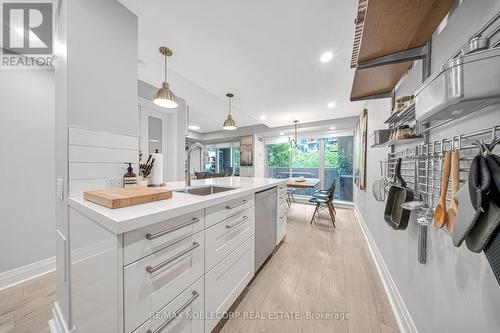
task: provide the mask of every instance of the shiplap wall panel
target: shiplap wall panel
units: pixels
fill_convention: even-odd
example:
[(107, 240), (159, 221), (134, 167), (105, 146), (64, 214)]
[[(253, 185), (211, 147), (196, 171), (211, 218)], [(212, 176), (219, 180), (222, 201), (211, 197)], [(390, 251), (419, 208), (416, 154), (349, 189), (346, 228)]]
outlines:
[(102, 147), (123, 149), (138, 150), (139, 148), (139, 142), (137, 137), (101, 132), (88, 130), (84, 129), (76, 128), (69, 128), (69, 145), (76, 145), (87, 146)]
[(76, 128), (70, 128), (68, 137), (69, 147), (69, 194), (72, 196), (82, 195), (84, 191), (100, 189), (106, 188), (107, 179), (120, 178), (126, 173), (127, 166), (126, 162), (131, 162), (135, 173), (138, 174), (138, 168), (139, 138), (135, 137)]
[[(81, 180), (88, 179), (107, 178), (114, 177), (118, 174), (124, 173), (124, 170), (129, 166), (124, 163), (111, 164), (103, 163), (81, 163), (75, 162), (69, 164), (69, 171), (72, 180)], [(138, 164), (133, 162), (132, 166), (136, 175), (138, 171)]]
[(106, 188), (105, 182), (105, 178), (102, 178), (98, 179), (75, 180), (70, 180), (69, 185), (69, 195), (72, 196), (78, 196), (83, 195), (83, 192), (88, 191), (102, 189)]
[(69, 145), (69, 162), (72, 163), (78, 162), (89, 163), (100, 163), (119, 164), (123, 164), (127, 162), (138, 162), (138, 151), (125, 149), (109, 148), (105, 147), (83, 146), (75, 146)]

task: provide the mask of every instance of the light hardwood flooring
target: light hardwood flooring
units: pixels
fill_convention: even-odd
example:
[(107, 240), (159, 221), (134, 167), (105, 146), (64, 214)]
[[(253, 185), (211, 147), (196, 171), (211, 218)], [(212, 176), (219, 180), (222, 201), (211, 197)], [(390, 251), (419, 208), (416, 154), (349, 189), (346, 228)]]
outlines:
[[(249, 287), (247, 293), (235, 310), (238, 319), (230, 318), (221, 329), (221, 333), (244, 333), (335, 332), (399, 332), (394, 316), (355, 214), (352, 210), (337, 208), (336, 229), (333, 229), (326, 213), (322, 213), (318, 221), (311, 226), (309, 222), (315, 206), (292, 204), (288, 216), (288, 232), (284, 242), (262, 269)], [(329, 319), (325, 317), (310, 320), (311, 315), (349, 315), (349, 319)], [(248, 319), (254, 313), (258, 318)]]
[(0, 333), (8, 333), (12, 332), (19, 333), (49, 333), (48, 322), (52, 316), (51, 310), (55, 299), (55, 273), (51, 273), (5, 290), (0, 291)]
[[(336, 332), (398, 332), (397, 325), (358, 222), (352, 210), (338, 209), (335, 231), (324, 212), (312, 226), (309, 223), (315, 206), (292, 204), (288, 216), (288, 232), (284, 242), (270, 259), (250, 285), (246, 294), (236, 308), (235, 313), (241, 316), (237, 319), (229, 319), (221, 329), (221, 333), (241, 333)], [(47, 323), (51, 316), (51, 308), (55, 298), (55, 277), (52, 273), (18, 286), (0, 292), (0, 333), (13, 332), (47, 333), (49, 329)], [(313, 315), (339, 316), (344, 315), (350, 319), (306, 318), (309, 313)]]

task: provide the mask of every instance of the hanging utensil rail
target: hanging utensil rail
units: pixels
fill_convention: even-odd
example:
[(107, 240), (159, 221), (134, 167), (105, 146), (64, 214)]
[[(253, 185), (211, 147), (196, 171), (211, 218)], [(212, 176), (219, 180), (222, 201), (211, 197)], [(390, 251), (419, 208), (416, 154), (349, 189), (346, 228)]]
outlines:
[[(406, 182), (413, 185), (417, 182), (419, 193), (424, 196), (427, 204), (431, 206), (431, 197), (438, 199), (441, 188), (441, 174), (443, 170), (443, 157), (447, 151), (460, 150), (459, 167), (459, 180), (460, 184), (464, 184), (468, 177), (470, 163), (476, 154), (478, 147), (472, 143), (477, 140), (482, 140), (486, 142), (494, 140), (500, 133), (500, 125), (496, 126), (477, 131), (462, 134), (407, 148), (397, 152), (389, 153), (387, 159), (385, 160), (387, 169), (387, 178), (390, 179), (394, 176), (394, 167), (397, 158), (402, 158), (402, 165), (401, 169), (402, 175)], [(451, 201), (451, 187), (448, 188), (446, 198), (447, 203)], [(416, 164), (418, 169), (415, 174), (415, 170)]]

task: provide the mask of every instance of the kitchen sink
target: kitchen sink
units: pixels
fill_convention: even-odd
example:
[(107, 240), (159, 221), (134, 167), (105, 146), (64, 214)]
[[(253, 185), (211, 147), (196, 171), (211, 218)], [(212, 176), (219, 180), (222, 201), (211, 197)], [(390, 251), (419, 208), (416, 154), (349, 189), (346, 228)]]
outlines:
[(236, 189), (236, 188), (232, 187), (210, 186), (205, 186), (201, 187), (192, 187), (180, 189), (174, 192), (178, 192), (196, 195), (203, 196), (219, 193)]

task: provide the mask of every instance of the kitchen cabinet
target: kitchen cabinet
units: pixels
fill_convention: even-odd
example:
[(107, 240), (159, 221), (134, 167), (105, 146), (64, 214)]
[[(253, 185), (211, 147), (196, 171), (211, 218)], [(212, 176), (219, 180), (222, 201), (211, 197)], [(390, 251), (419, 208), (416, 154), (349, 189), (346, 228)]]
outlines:
[[(240, 189), (216, 195), (212, 198), (175, 192), (172, 199), (114, 210), (102, 207), (79, 198), (73, 199), (69, 209), (71, 237), (70, 245), (71, 301), (75, 328), (80, 332), (150, 333), (159, 331), (168, 332), (210, 332), (237, 299), (254, 276), (255, 257), (255, 220), (255, 192), (284, 184), (284, 180), (226, 179), (217, 180), (217, 182), (264, 182), (260, 185), (248, 188), (240, 185)], [(286, 212), (286, 186), (282, 186), (281, 197), (277, 205)], [(278, 219), (279, 238), (285, 237), (286, 225), (282, 219)]]
[(286, 234), (287, 230), (287, 213), (288, 209), (287, 198), (287, 184), (283, 184), (278, 186), (278, 198), (277, 203), (278, 207), (277, 212), (278, 212), (277, 216), (276, 231), (276, 245), (278, 245), (284, 238)]

